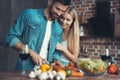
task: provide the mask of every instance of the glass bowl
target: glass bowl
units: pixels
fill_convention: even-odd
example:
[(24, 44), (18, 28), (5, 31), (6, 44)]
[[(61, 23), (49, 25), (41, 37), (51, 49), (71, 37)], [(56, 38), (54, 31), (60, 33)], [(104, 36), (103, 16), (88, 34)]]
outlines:
[(80, 59), (78, 62), (78, 68), (82, 70), (83, 71), (85, 75), (92, 76), (98, 76), (103, 74), (107, 72), (108, 63), (103, 61), (100, 59), (91, 59), (93, 60), (89, 59)]

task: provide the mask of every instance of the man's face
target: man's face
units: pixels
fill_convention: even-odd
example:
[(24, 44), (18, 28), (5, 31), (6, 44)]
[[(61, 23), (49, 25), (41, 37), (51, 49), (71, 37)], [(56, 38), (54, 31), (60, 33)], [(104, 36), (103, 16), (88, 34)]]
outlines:
[(69, 6), (66, 6), (62, 4), (59, 2), (54, 2), (50, 9), (50, 15), (53, 19), (57, 19), (65, 12), (68, 7)]

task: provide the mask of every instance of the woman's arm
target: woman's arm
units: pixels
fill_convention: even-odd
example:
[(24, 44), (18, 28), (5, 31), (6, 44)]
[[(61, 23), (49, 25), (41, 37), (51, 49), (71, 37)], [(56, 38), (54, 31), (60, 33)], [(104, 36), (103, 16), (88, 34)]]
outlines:
[(63, 52), (71, 61), (76, 62), (78, 58), (78, 52), (77, 51), (73, 53), (70, 52), (67, 48), (63, 46), (59, 43), (57, 43), (56, 49), (62, 51), (63, 51)]

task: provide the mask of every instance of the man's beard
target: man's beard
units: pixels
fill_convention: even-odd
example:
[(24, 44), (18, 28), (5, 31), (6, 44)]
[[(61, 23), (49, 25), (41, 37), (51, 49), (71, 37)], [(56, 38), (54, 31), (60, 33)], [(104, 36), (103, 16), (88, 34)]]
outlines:
[(50, 11), (49, 10), (50, 17), (53, 19), (58, 19), (59, 17), (57, 14), (53, 13)]

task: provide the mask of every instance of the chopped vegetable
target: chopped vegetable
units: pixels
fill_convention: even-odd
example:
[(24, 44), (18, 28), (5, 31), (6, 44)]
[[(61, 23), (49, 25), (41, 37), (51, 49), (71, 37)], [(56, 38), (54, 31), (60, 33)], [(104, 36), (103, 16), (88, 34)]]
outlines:
[(72, 72), (71, 76), (74, 77), (81, 77), (85, 75), (81, 72), (77, 72), (79, 71), (72, 70)]
[(108, 68), (107, 71), (108, 69), (108, 73), (113, 74), (118, 74), (118, 68), (116, 64), (112, 63)]
[(93, 60), (83, 60), (79, 62), (79, 68), (83, 70), (88, 73), (92, 73), (96, 74), (105, 72), (105, 71), (107, 68), (107, 63), (103, 61), (100, 59), (97, 59)]
[(70, 69), (65, 69), (66, 74), (67, 78), (69, 76), (71, 76), (72, 72), (72, 70)]
[(40, 70), (43, 72), (51, 71), (52, 69), (50, 65), (48, 64), (44, 64), (40, 66)]

